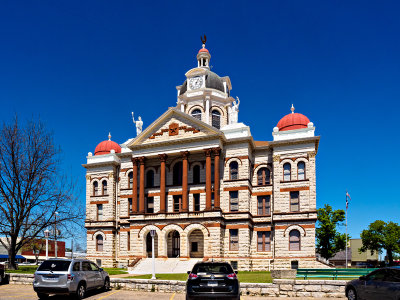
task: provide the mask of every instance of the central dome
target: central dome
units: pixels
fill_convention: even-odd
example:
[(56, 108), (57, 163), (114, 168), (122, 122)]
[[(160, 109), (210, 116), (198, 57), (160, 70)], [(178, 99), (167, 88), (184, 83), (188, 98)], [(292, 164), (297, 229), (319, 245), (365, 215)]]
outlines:
[[(210, 88), (218, 90), (222, 92), (225, 92), (225, 90), (223, 82), (220, 76), (219, 76), (215, 73), (209, 70), (206, 70), (205, 81), (205, 86), (206, 88)], [(180, 90), (179, 95), (183, 95), (187, 90), (187, 80), (185, 80)]]

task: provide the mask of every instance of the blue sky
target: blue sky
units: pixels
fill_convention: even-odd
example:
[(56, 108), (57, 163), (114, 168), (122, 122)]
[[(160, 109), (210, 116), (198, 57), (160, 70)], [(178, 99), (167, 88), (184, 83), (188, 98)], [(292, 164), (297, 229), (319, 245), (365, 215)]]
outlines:
[(400, 161), (397, 154), (399, 149), (400, 47), (400, 2), (396, 1), (190, 1), (71, 1), (1, 1), (0, 6), (0, 120), (9, 122), (15, 114), (24, 119), (40, 117), (54, 133), (56, 142), (63, 148), (63, 168), (76, 177), (83, 191), (85, 170), (81, 165), (90, 151), (111, 132), (112, 139), (120, 143), (135, 135), (135, 128), (131, 121), (130, 112), (141, 115), (146, 127), (176, 101), (176, 86), (182, 84), (185, 72), (196, 65), (195, 55), (201, 46), (200, 35), (206, 34), (214, 73), (230, 76), (233, 86), (232, 95), (241, 98), (239, 120), (250, 126), (255, 140), (272, 140), (272, 129), (294, 104), (297, 112), (305, 114), (314, 123), (321, 138), (317, 162), (317, 196), (318, 208), (328, 203), (336, 209), (345, 209), (345, 190), (349, 190), (352, 199), (349, 209), (349, 234), (358, 238), (361, 230), (376, 219), (399, 222), (400, 209), (398, 187)]

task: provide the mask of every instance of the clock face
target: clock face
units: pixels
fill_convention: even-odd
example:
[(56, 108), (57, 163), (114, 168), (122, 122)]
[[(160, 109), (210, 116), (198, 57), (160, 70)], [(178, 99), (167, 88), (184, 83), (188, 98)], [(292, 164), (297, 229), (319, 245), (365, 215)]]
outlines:
[(192, 90), (197, 89), (201, 87), (203, 83), (203, 78), (201, 77), (194, 77), (189, 79), (189, 85)]

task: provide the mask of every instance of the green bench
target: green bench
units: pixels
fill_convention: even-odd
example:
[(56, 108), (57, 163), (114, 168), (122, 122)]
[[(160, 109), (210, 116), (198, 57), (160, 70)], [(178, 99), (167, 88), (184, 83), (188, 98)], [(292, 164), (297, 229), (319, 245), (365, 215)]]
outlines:
[(375, 270), (375, 268), (371, 268), (369, 269), (298, 269), (297, 271), (296, 278), (301, 278), (305, 279), (312, 278), (327, 278), (335, 280), (339, 278), (356, 278), (361, 276), (366, 275)]

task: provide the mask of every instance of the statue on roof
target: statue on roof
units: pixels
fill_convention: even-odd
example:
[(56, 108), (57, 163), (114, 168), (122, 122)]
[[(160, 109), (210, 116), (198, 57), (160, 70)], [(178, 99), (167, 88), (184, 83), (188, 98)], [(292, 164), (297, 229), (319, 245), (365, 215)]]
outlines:
[(136, 130), (137, 136), (141, 134), (143, 125), (143, 122), (140, 115), (138, 118), (139, 119), (135, 121), (134, 117), (134, 113), (132, 111), (132, 116), (133, 124), (134, 122), (136, 126)]
[(238, 115), (240, 102), (239, 97), (235, 97), (237, 98), (237, 101), (234, 100), (232, 103), (232, 107), (230, 107), (229, 114), (229, 124), (234, 124), (238, 123)]

